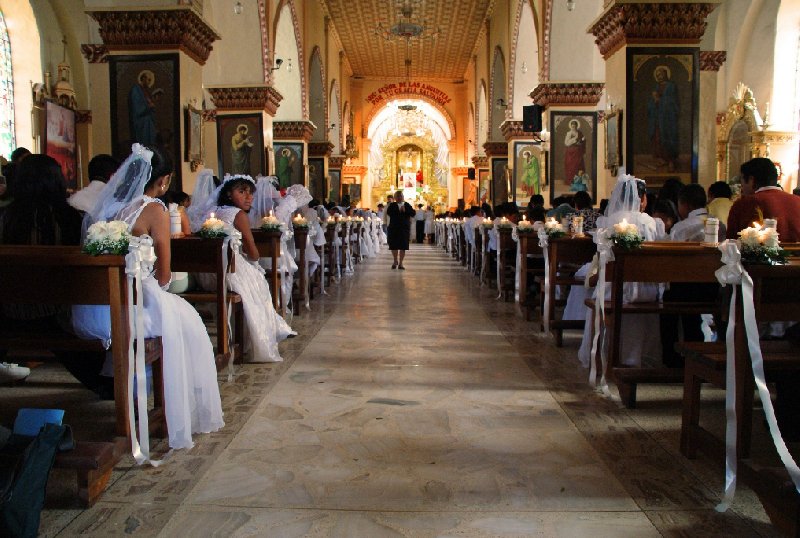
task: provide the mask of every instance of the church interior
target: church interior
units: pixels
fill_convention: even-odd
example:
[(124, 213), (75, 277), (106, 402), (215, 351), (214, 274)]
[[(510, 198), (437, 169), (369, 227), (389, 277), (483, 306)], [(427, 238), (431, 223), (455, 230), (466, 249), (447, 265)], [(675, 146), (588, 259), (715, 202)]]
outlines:
[[(696, 385), (698, 405), (688, 412), (691, 374), (648, 378), (628, 393), (588, 382), (589, 372), (577, 359), (585, 321), (551, 332), (550, 301), (560, 309), (567, 298), (544, 293), (560, 267), (544, 254), (544, 269), (525, 271), (549, 246), (524, 237), (538, 253), (530, 259), (516, 227), (490, 257), (478, 222), (478, 246), (454, 224), (472, 208), (509, 206), (524, 212), (535, 195), (549, 208), (588, 192), (590, 207), (610, 197), (625, 172), (643, 180), (650, 196), (670, 182), (743, 189), (741, 166), (753, 158), (769, 158), (777, 168), (777, 188), (792, 194), (800, 185), (800, 1), (787, 0), (0, 0), (0, 152), (6, 165), (19, 146), (57, 160), (69, 194), (88, 187), (92, 157), (106, 153), (123, 163), (135, 143), (158, 148), (175, 163), (168, 191), (192, 195), (203, 173), (274, 177), (274, 191), (303, 185), (316, 203), (350, 208), (369, 221), (399, 191), (412, 208), (431, 213), (430, 245), (413, 243), (399, 272), (384, 245), (345, 247), (351, 236), (331, 244), (328, 273), (325, 237), (320, 240), (317, 273), (295, 273), (288, 315), (275, 255), (270, 288), (297, 336), (280, 342), (283, 362), (238, 364), (218, 373), (225, 427), (195, 436), (193, 448), (173, 451), (156, 433), (148, 440), (161, 465), (136, 465), (114, 401), (99, 400), (60, 365), (27, 351), (14, 354), (14, 340), (0, 331), (0, 359), (31, 367), (25, 383), (0, 384), (0, 424), (11, 427), (19, 408), (60, 407), (77, 440), (109, 445), (102, 465), (92, 451), (88, 482), (75, 460), (51, 469), (39, 536), (466, 536), (800, 536), (800, 471), (795, 463), (800, 438), (777, 441), (760, 399), (748, 408), (747, 447), (730, 430), (731, 390), (725, 391), (725, 347), (713, 356), (723, 362)], [(212, 306), (207, 317), (198, 306), (215, 349), (239, 337)], [(687, 450), (686, 425), (692, 418), (723, 448), (704, 451), (707, 438), (693, 432), (696, 447)], [(798, 315), (796, 271), (783, 283), (785, 311)], [(732, 443), (741, 450), (736, 497), (730, 489)], [(3, 280), (1, 302), (21, 302), (13, 281)], [(526, 285), (541, 290), (542, 301), (525, 296)], [(797, 366), (797, 348), (780, 356)], [(2, 250), (0, 265), (11, 264), (13, 252)]]

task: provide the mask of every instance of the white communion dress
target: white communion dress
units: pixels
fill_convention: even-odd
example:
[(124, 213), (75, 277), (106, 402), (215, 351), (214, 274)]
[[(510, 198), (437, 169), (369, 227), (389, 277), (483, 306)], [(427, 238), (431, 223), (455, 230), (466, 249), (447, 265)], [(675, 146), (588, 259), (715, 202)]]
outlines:
[[(234, 249), (235, 263), (235, 272), (228, 274), (228, 288), (241, 296), (251, 349), (250, 360), (254, 362), (279, 362), (283, 360), (279, 354), (278, 343), (286, 338), (297, 334), (274, 309), (272, 297), (265, 275), (264, 269), (257, 264), (249, 261), (242, 255), (239, 249)], [(235, 217), (242, 210), (234, 206), (218, 206), (213, 209), (216, 217), (232, 228)]]
[[(145, 338), (160, 336), (162, 342), (164, 391), (166, 418), (169, 434), (169, 446), (174, 449), (192, 448), (192, 433), (207, 433), (219, 430), (224, 424), (213, 348), (206, 329), (196, 310), (183, 299), (162, 289), (152, 273), (142, 279)], [(86, 339), (101, 339), (108, 349), (111, 334), (109, 307), (96, 305), (73, 306), (72, 324), (76, 335)], [(168, 210), (160, 200), (142, 195), (134, 200), (117, 214), (116, 219), (126, 222), (131, 230), (145, 206), (155, 202)]]

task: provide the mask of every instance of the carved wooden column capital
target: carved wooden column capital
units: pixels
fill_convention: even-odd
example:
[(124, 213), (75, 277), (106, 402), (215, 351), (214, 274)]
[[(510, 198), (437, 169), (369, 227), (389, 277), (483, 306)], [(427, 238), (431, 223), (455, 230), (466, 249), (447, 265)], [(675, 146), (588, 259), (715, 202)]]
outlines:
[(489, 160), (487, 156), (473, 156), (472, 161), (474, 168), (488, 168), (489, 164)]
[(88, 63), (107, 63), (108, 59), (108, 48), (103, 44), (86, 43), (81, 45), (81, 52)]
[(604, 83), (598, 82), (542, 82), (529, 94), (535, 104), (543, 106), (557, 106), (561, 105), (572, 106), (597, 106), (604, 88)]
[(310, 141), (316, 128), (314, 124), (306, 119), (301, 121), (277, 121), (273, 122), (273, 135), (275, 140), (302, 140), (306, 142)]
[(219, 110), (263, 110), (274, 116), (283, 96), (271, 86), (263, 85), (245, 85), (243, 86), (209, 86), (205, 88), (209, 93), (214, 104)]
[(311, 157), (329, 157), (333, 149), (334, 145), (332, 142), (326, 141), (324, 142), (310, 142), (308, 145), (308, 155)]
[(699, 66), (701, 71), (710, 71), (717, 72), (726, 60), (727, 56), (727, 51), (700, 51), (699, 56)]
[(508, 156), (508, 144), (505, 142), (486, 142), (483, 146), (487, 157)]

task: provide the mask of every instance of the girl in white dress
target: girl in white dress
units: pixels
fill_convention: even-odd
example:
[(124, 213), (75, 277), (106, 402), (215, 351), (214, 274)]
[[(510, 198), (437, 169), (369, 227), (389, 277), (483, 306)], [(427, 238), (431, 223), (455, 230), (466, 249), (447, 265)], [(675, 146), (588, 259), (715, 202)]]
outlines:
[[(162, 154), (134, 143), (132, 153), (104, 188), (94, 209), (87, 217), (95, 222), (103, 220), (121, 220), (127, 223), (132, 236), (151, 240), (157, 257), (153, 271), (143, 279), (144, 337), (161, 337), (166, 419), (169, 433), (169, 446), (174, 449), (193, 447), (192, 434), (217, 431), (224, 426), (213, 348), (204, 324), (194, 308), (181, 298), (164, 290), (170, 283), (170, 223), (167, 209), (157, 197), (166, 192), (172, 173), (172, 163)], [(75, 306), (73, 310), (72, 324), (77, 335), (88, 339), (99, 339), (110, 345), (110, 315), (108, 306)]]
[(264, 275), (264, 269), (258, 265), (259, 253), (252, 234), (250, 220), (247, 213), (251, 208), (256, 184), (250, 176), (242, 175), (226, 176), (221, 185), (209, 193), (207, 186), (198, 184), (195, 190), (193, 205), (188, 209), (193, 231), (197, 232), (212, 212), (230, 228), (241, 233), (241, 250), (234, 248), (235, 264), (235, 271), (227, 276), (229, 289), (239, 294), (242, 300), (251, 351), (250, 360), (254, 362), (279, 362), (283, 361), (278, 349), (278, 343), (290, 336), (296, 335), (283, 318), (275, 311), (270, 290)]

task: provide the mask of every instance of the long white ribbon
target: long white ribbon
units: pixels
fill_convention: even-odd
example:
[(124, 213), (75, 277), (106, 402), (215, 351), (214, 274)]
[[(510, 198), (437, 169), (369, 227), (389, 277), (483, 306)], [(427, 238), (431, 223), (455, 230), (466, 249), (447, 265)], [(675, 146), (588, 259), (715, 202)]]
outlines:
[[(129, 243), (129, 253), (125, 256), (127, 283), (128, 311), (130, 335), (128, 349), (128, 392), (130, 396), (128, 400), (128, 415), (132, 454), (137, 464), (148, 463), (154, 467), (161, 464), (162, 460), (151, 460), (150, 455), (147, 385), (146, 367), (145, 363), (143, 290), (142, 281), (152, 273), (156, 258), (151, 237), (147, 235), (131, 237)], [(138, 410), (139, 432), (137, 438), (134, 407)], [(134, 395), (134, 378), (136, 382), (136, 390)]]
[(542, 248), (544, 260), (544, 283), (545, 289), (543, 311), (543, 327), (546, 334), (550, 332), (550, 312), (551, 296), (548, 245), (549, 247), (549, 237), (543, 227), (538, 230), (539, 246)]
[(521, 270), (521, 260), (523, 255), (527, 256), (527, 254), (523, 254), (521, 250), (521, 243), (516, 226), (512, 228), (512, 237), (516, 244), (516, 253), (515, 276), (515, 303), (519, 303), (520, 298)]
[(240, 232), (231, 226), (227, 231), (228, 234), (223, 241), (222, 248), (222, 258), (224, 271), (223, 282), (224, 280), (223, 291), (222, 304), (225, 305), (227, 316), (226, 322), (228, 329), (229, 350), (228, 369), (228, 382), (232, 382), (235, 376), (234, 367), (234, 360), (235, 356), (234, 349), (234, 340), (232, 326), (232, 308), (227, 301), (227, 293), (230, 275), (229, 269), (228, 250), (230, 248), (232, 252), (241, 254), (242, 237)]
[[(614, 259), (613, 244), (605, 229), (598, 229), (594, 238), (597, 248), (599, 262), (598, 281), (596, 286), (595, 301), (594, 330), (590, 359), (590, 384), (597, 388), (596, 358), (600, 335), (601, 325), (605, 317), (606, 264)], [(600, 387), (603, 392), (608, 393), (608, 389), (606, 377), (607, 363), (607, 351), (604, 336), (600, 351), (601, 361), (601, 376)], [(617, 291), (622, 294), (622, 289)]]
[(753, 281), (741, 263), (741, 255), (736, 241), (726, 240), (718, 247), (722, 254), (722, 267), (714, 273), (722, 286), (729, 284), (734, 287), (729, 314), (729, 323), (726, 335), (726, 471), (725, 488), (722, 502), (715, 509), (720, 512), (727, 511), (735, 495), (738, 463), (736, 442), (738, 429), (735, 408), (736, 397), (735, 390), (735, 317), (736, 285), (741, 286), (743, 320), (755, 383), (773, 442), (784, 465), (797, 491), (800, 492), (800, 469), (789, 452), (780, 432), (766, 381), (753, 297)]

